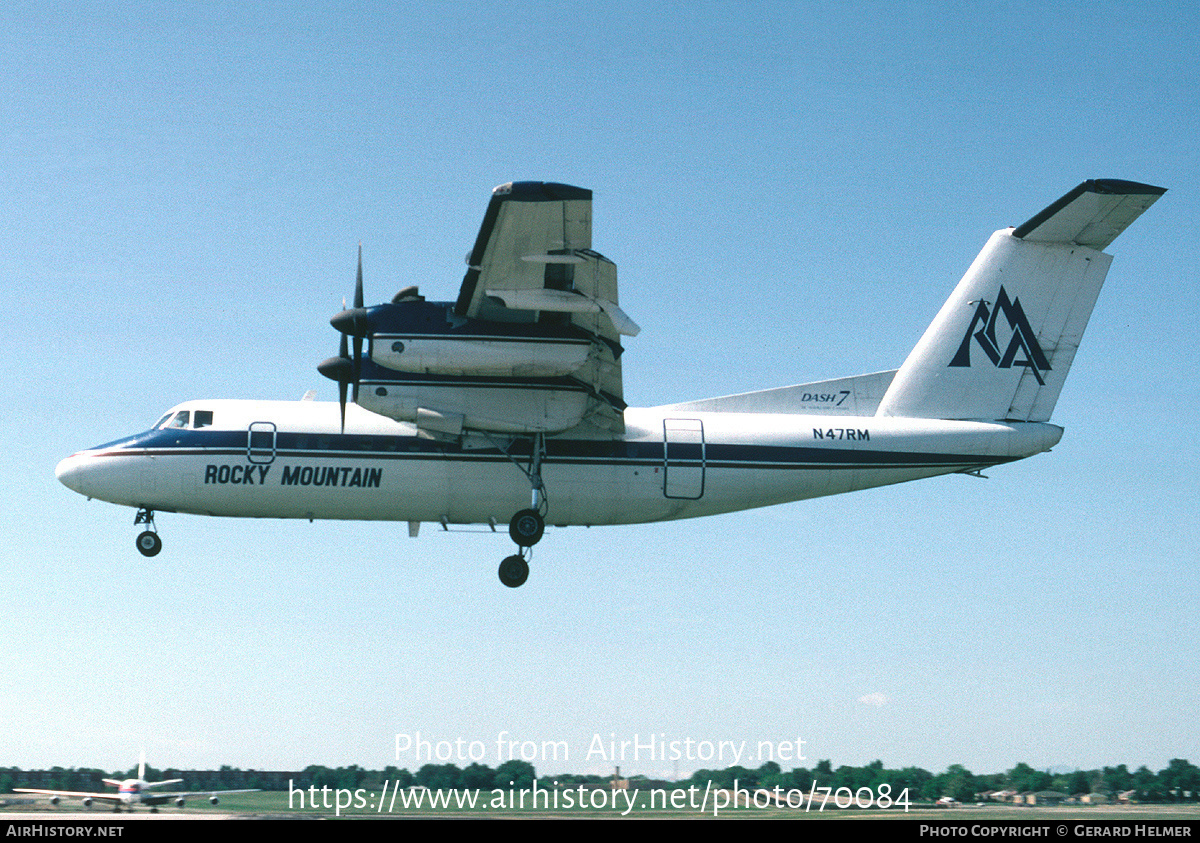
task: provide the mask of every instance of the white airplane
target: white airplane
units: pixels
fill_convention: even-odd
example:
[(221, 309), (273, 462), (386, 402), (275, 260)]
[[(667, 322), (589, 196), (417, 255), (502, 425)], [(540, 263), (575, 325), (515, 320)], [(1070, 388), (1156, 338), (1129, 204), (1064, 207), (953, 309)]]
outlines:
[(354, 305), (331, 320), (341, 335), (341, 352), (317, 368), (339, 383), (339, 403), (220, 400), (189, 401), (172, 408), (148, 431), (66, 457), (56, 468), (59, 480), (82, 495), (137, 508), (138, 549), (150, 557), (162, 548), (153, 521), (156, 510), (222, 516), (407, 521), (414, 537), (421, 522), (492, 525), (506, 522), (519, 551), (500, 563), (500, 580), (512, 588), (525, 582), (531, 551), (546, 526), (629, 524), (687, 518), (754, 508), (957, 472), (971, 473), (1050, 450), (1064, 430), (1048, 422), (1112, 258), (1102, 250), (1166, 190), (1118, 180), (1088, 180), (1021, 225), (995, 232), (900, 369), (643, 409), (628, 408), (622, 399), (621, 339), (639, 330), (617, 304), (616, 265), (591, 249), (591, 191), (560, 184), (521, 181), (494, 189), (456, 302), (427, 302), (412, 286), (387, 304), (363, 307), (361, 247)]
[(58, 805), (62, 798), (79, 799), (85, 807), (90, 808), (94, 802), (112, 803), (114, 812), (120, 812), (123, 808), (131, 813), (136, 805), (148, 805), (152, 812), (157, 812), (157, 805), (173, 803), (178, 807), (184, 807), (187, 798), (206, 798), (213, 806), (219, 803), (219, 795), (234, 793), (254, 792), (254, 789), (189, 792), (152, 792), (152, 789), (182, 782), (182, 778), (153, 782), (145, 782), (145, 758), (144, 753), (139, 762), (137, 777), (123, 780), (103, 779), (104, 783), (118, 788), (117, 792), (98, 793), (25, 788), (14, 788), (14, 792), (47, 796), (52, 805)]

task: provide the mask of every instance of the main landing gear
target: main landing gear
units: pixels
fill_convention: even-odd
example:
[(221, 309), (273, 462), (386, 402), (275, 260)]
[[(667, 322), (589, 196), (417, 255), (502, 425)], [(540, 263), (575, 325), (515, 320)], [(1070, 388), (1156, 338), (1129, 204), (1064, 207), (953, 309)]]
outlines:
[[(510, 522), (509, 535), (518, 546), (518, 554), (507, 556), (500, 564), (498, 573), (501, 583), (510, 588), (516, 588), (525, 583), (529, 574), (528, 560), (532, 557), (532, 546), (540, 540), (544, 532), (545, 526), (544, 515), (538, 509), (531, 508), (521, 510), (514, 515)], [(536, 486), (533, 496), (538, 497)]]
[(518, 554), (507, 556), (500, 564), (498, 573), (501, 583), (510, 588), (516, 588), (525, 583), (529, 574), (529, 560), (532, 555), (532, 547), (539, 542), (545, 532), (545, 516), (548, 511), (548, 499), (540, 471), (545, 452), (544, 434), (539, 433), (534, 438), (528, 470), (516, 462), (530, 481), (532, 493), (532, 506), (517, 512), (509, 522), (509, 535), (518, 547)]
[(524, 584), (529, 574), (528, 560), (532, 555), (532, 546), (540, 540), (544, 532), (545, 523), (543, 514), (536, 509), (530, 508), (521, 510), (514, 515), (510, 522), (509, 529), (510, 536), (519, 548), (518, 554), (506, 557), (501, 563), (499, 569), (499, 578), (506, 587), (515, 588)]
[(135, 517), (135, 525), (144, 524), (147, 528), (136, 537), (136, 547), (144, 557), (152, 557), (158, 554), (162, 548), (162, 542), (157, 534), (154, 522), (154, 511), (142, 506), (138, 511)]

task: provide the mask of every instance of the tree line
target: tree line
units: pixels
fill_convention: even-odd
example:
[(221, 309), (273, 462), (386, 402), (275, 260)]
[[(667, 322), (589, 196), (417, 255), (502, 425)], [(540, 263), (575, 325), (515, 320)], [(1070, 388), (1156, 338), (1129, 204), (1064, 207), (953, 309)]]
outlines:
[(975, 801), (977, 794), (1005, 790), (1022, 793), (1052, 791), (1072, 796), (1097, 793), (1112, 796), (1133, 791), (1133, 799), (1142, 802), (1200, 802), (1200, 769), (1184, 759), (1172, 759), (1167, 768), (1155, 773), (1143, 765), (1131, 773), (1125, 764), (1086, 771), (1078, 770), (1067, 773), (1040, 771), (1023, 762), (1003, 773), (975, 774), (956, 763), (938, 775), (915, 766), (888, 770), (878, 759), (865, 767), (841, 766), (834, 768), (829, 760), (821, 760), (813, 769), (797, 768), (785, 773), (772, 761), (754, 770), (736, 766), (717, 771), (698, 769), (688, 781), (693, 784), (731, 787), (735, 778), (741, 787), (798, 788), (807, 791), (812, 787), (848, 788), (853, 792), (862, 787), (876, 789), (883, 784), (889, 785), (893, 794), (907, 787), (913, 800), (932, 801), (947, 795), (961, 802)]
[[(1172, 759), (1166, 768), (1154, 773), (1144, 765), (1131, 772), (1125, 764), (1092, 770), (1057, 773), (1038, 770), (1023, 762), (1003, 773), (975, 774), (957, 763), (938, 775), (914, 766), (889, 770), (878, 760), (862, 767), (844, 765), (834, 768), (830, 760), (821, 760), (812, 768), (796, 768), (785, 772), (773, 760), (755, 768), (733, 766), (718, 770), (698, 769), (687, 781), (665, 782), (631, 775), (630, 787), (685, 788), (692, 785), (732, 788), (735, 780), (742, 789), (761, 787), (771, 789), (849, 788), (853, 793), (864, 786), (875, 790), (887, 783), (894, 795), (907, 787), (912, 800), (931, 801), (947, 795), (961, 801), (973, 801), (979, 793), (1003, 790), (1022, 792), (1056, 791), (1071, 796), (1094, 793), (1113, 795), (1132, 792), (1132, 798), (1140, 802), (1200, 802), (1200, 769), (1184, 759)], [(197, 790), (254, 787), (266, 790), (317, 787), (378, 790), (386, 782), (389, 787), (425, 787), (431, 789), (529, 789), (536, 780), (538, 787), (608, 786), (611, 776), (564, 774), (539, 777), (531, 763), (513, 759), (494, 768), (476, 762), (462, 769), (454, 764), (426, 764), (415, 771), (391, 766), (372, 771), (356, 765), (341, 767), (311, 765), (300, 771), (255, 771), (223, 766), (215, 772), (146, 768), (146, 781), (183, 777), (185, 788)], [(0, 769), (0, 793), (10, 792), (15, 787), (104, 791), (103, 778), (121, 779), (137, 777), (137, 768), (109, 773), (91, 768), (23, 771), (14, 767)]]

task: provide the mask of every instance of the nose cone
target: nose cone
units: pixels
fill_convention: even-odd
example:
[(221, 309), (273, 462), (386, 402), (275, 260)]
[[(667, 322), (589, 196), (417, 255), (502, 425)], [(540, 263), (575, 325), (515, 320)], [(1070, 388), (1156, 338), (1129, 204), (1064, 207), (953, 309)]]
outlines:
[(77, 493), (86, 494), (83, 488), (84, 467), (87, 459), (83, 454), (75, 454), (60, 461), (55, 470), (55, 475), (60, 482)]
[(135, 436), (80, 451), (62, 460), (56, 467), (56, 478), (71, 490), (88, 498), (129, 506), (149, 506), (157, 489), (157, 476), (154, 470), (156, 459), (145, 447), (145, 434)]

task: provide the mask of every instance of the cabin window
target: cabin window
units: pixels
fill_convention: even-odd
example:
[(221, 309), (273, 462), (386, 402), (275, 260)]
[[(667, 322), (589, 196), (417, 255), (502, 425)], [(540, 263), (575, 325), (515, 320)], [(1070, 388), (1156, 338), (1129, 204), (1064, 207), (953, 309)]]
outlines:
[(194, 427), (197, 429), (204, 427), (211, 426), (213, 423), (213, 412), (211, 411), (198, 410), (195, 414), (194, 423)]

